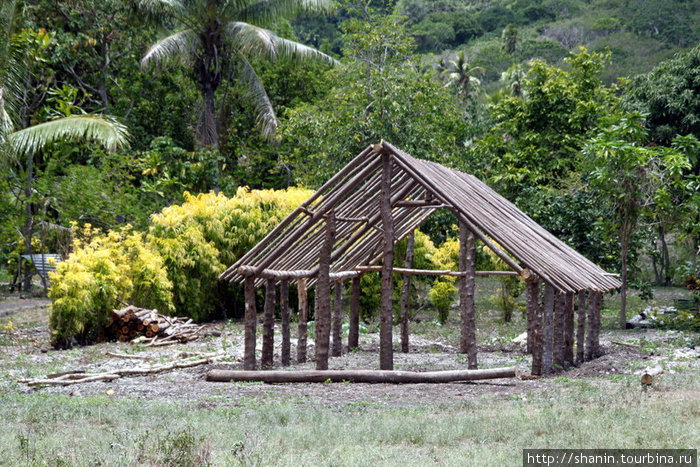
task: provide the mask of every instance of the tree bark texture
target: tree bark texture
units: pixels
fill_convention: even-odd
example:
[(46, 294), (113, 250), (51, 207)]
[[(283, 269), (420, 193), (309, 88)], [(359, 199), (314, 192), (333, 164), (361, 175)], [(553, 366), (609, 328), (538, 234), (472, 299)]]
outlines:
[(565, 344), (564, 340), (565, 330), (565, 302), (566, 298), (564, 294), (560, 293), (556, 293), (555, 297), (554, 320), (553, 358), (553, 366), (559, 370), (564, 368), (564, 364)]
[(599, 340), (600, 320), (600, 311), (602, 300), (602, 294), (599, 292), (595, 292), (591, 291), (589, 295), (588, 312), (588, 331), (586, 337), (585, 355), (584, 356), (585, 360), (591, 360), (600, 356)]
[(356, 277), (352, 279), (351, 288), (350, 310), (349, 321), (348, 349), (351, 350), (359, 347), (359, 319), (360, 309), (361, 277)]
[(307, 292), (306, 279), (299, 279), (297, 282), (298, 306), (299, 307), (298, 316), (297, 363), (305, 363), (307, 356), (307, 332), (308, 310), (308, 296)]
[(273, 367), (274, 349), (274, 316), (276, 297), (276, 286), (274, 280), (268, 279), (266, 282), (266, 294), (264, 306), (263, 337), (261, 361), (261, 369), (267, 369)]
[(576, 344), (576, 363), (580, 365), (584, 360), (585, 325), (586, 319), (586, 291), (580, 291), (578, 294), (577, 325)]
[[(403, 353), (409, 353), (409, 340), (408, 317), (409, 297), (411, 281), (411, 275), (404, 274), (401, 298), (401, 349)], [(405, 268), (410, 269), (412, 265), (414, 251), (415, 237), (415, 232), (413, 231), (408, 235), (405, 262)]]
[(342, 322), (343, 318), (342, 297), (342, 281), (337, 281), (333, 283), (334, 291), (334, 307), (332, 327), (332, 340), (331, 355), (335, 357), (342, 355)]
[(543, 341), (542, 372), (544, 375), (551, 374), (553, 367), (554, 312), (555, 304), (555, 291), (552, 285), (545, 284), (544, 309), (543, 332)]
[(284, 366), (290, 366), (290, 352), (291, 348), (290, 335), (290, 323), (289, 300), (289, 285), (288, 281), (284, 280), (280, 282), (280, 310), (282, 326), (281, 364)]
[[(526, 281), (526, 288), (528, 316), (532, 315), (532, 324), (528, 323), (528, 341), (531, 341), (532, 362), (531, 375), (542, 375), (542, 369), (543, 346), (542, 329), (542, 307), (540, 299), (541, 282), (536, 279)], [(532, 333), (531, 340), (529, 334)]]
[(564, 363), (567, 368), (574, 365), (574, 292), (566, 293), (565, 300), (564, 341)]
[(394, 230), (391, 201), (392, 157), (388, 154), (382, 154), (382, 168), (381, 191), (379, 201), (383, 233), (383, 248), (381, 280), (381, 304), (380, 327), (380, 370), (393, 370), (393, 349), (392, 345), (393, 333), (393, 307), (392, 303), (393, 269)]
[(460, 370), (427, 372), (360, 370), (333, 370), (315, 371), (311, 370), (299, 371), (248, 371), (226, 370), (211, 370), (206, 377), (207, 381), (223, 382), (238, 381), (260, 381), (268, 383), (322, 383), (329, 382), (376, 383), (406, 383), (410, 384), (425, 383), (447, 383), (452, 382), (516, 377), (516, 367), (499, 368), (474, 370)]
[(256, 314), (255, 291), (255, 279), (252, 275), (245, 278), (244, 288), (245, 306), (245, 325), (244, 348), (244, 369), (249, 370), (256, 370), (256, 365), (255, 349), (256, 345)]
[(476, 254), (475, 245), (475, 238), (473, 234), (467, 227), (465, 223), (460, 221), (460, 237), (459, 270), (467, 274), (460, 278), (459, 284), (460, 302), (461, 330), (460, 343), (460, 352), (467, 354), (468, 362), (468, 368), (473, 369), (477, 368), (476, 326), (475, 321), (475, 307), (474, 298), (475, 278), (474, 274), (475, 270), (475, 258)]
[(330, 333), (331, 304), (330, 295), (330, 280), (329, 276), (330, 266), (330, 259), (335, 238), (335, 216), (333, 211), (330, 211), (326, 217), (326, 221), (324, 242), (320, 250), (319, 267), (319, 271), (316, 289), (316, 297), (317, 303), (315, 321), (315, 326), (316, 342), (315, 340), (316, 366), (316, 370), (328, 370), (328, 364)]

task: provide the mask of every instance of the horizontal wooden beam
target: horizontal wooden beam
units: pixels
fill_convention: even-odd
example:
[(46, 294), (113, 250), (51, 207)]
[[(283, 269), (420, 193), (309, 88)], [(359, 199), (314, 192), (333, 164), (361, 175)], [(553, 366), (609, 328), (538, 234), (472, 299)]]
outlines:
[(230, 370), (211, 370), (206, 376), (206, 381), (222, 382), (239, 381), (259, 381), (269, 383), (323, 383), (327, 382), (376, 383), (388, 383), (392, 384), (403, 383), (413, 384), (422, 383), (442, 383), (516, 377), (516, 367), (506, 367), (504, 368), (421, 372), (388, 370), (312, 370), (290, 371), (252, 371)]
[[(399, 268), (393, 268), (393, 273), (412, 275), (421, 275), (450, 276), (461, 277), (466, 275), (466, 272), (462, 272), (447, 270), (428, 270)], [(512, 271), (475, 271), (475, 276), (519, 276), (518, 272)], [(359, 266), (355, 268), (356, 271), (369, 272), (380, 271), (382, 266)]]
[[(256, 278), (278, 280), (291, 280), (317, 277), (318, 270), (277, 270), (265, 269), (256, 274), (255, 267), (244, 265), (238, 268), (237, 273), (245, 277), (252, 276)], [(332, 272), (328, 275), (331, 281), (340, 281), (357, 277), (364, 273), (361, 271), (341, 271), (339, 272)]]

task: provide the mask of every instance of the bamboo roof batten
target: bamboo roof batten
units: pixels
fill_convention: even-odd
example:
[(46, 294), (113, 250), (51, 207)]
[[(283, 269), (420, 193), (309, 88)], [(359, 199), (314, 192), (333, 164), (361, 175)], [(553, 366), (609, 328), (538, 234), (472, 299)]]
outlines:
[(381, 219), (379, 197), (382, 178), (382, 158), (388, 156), (391, 162), (390, 201), (394, 243), (408, 235), (436, 211), (443, 208), (451, 209), (462, 223), (514, 270), (503, 274), (511, 275), (522, 274), (525, 267), (561, 293), (585, 290), (600, 292), (620, 287), (619, 279), (611, 276), (553, 235), (476, 177), (428, 161), (416, 159), (384, 141), (365, 149), (276, 227), (260, 242), (220, 276), (224, 280), (243, 282), (246, 277), (252, 277), (256, 286), (261, 286), (265, 280), (307, 279), (308, 286), (312, 287), (318, 277), (320, 248), (324, 237), (325, 215), (332, 209), (336, 220), (336, 233), (330, 257), (330, 279), (338, 281), (353, 278), (375, 269), (382, 257), (383, 231), (378, 224)]

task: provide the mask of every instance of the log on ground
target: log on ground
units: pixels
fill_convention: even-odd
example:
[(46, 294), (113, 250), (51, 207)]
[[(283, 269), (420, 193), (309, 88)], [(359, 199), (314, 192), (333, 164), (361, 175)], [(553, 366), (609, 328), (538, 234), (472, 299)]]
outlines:
[(336, 382), (371, 383), (443, 383), (516, 377), (516, 367), (505, 367), (505, 368), (419, 372), (391, 370), (315, 370), (293, 371), (250, 371), (228, 370), (212, 370), (207, 373), (206, 380), (216, 382), (228, 382), (232, 381), (243, 382), (288, 383), (313, 383)]

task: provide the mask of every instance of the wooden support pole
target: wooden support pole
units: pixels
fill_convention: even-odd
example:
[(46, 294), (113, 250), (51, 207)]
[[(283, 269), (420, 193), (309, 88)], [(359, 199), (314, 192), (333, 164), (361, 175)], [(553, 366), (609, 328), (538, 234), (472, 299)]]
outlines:
[(586, 319), (586, 291), (584, 289), (578, 293), (577, 328), (576, 343), (576, 362), (579, 366), (584, 360), (585, 325)]
[(291, 348), (290, 335), (290, 323), (289, 300), (289, 284), (287, 280), (280, 281), (280, 309), (282, 324), (282, 335), (281, 358), (281, 362), (282, 366), (290, 366), (290, 352)]
[(554, 326), (555, 291), (553, 286), (547, 283), (545, 284), (544, 307), (543, 332), (543, 339), (542, 374), (546, 375), (551, 373), (553, 368), (553, 348)]
[[(532, 363), (531, 374), (538, 376), (542, 374), (543, 341), (542, 330), (542, 326), (543, 310), (540, 298), (541, 282), (535, 276), (530, 280), (526, 281), (526, 286), (528, 317), (531, 317), (532, 323), (528, 323), (528, 342), (531, 342)], [(530, 340), (530, 333), (532, 333), (532, 337)]]
[(211, 370), (206, 377), (207, 381), (221, 382), (240, 381), (260, 381), (268, 383), (323, 383), (327, 382), (380, 383), (399, 384), (440, 383), (516, 377), (516, 367), (507, 367), (475, 370), (460, 370), (423, 372), (401, 371), (354, 370), (296, 371), (263, 371)]
[(276, 297), (276, 286), (274, 280), (270, 279), (266, 279), (266, 296), (264, 306), (263, 339), (261, 361), (261, 369), (267, 369), (273, 367), (274, 345), (274, 316)]
[(564, 341), (564, 364), (566, 368), (574, 365), (574, 292), (570, 292), (565, 295), (565, 298)]
[(315, 325), (316, 342), (315, 349), (317, 370), (328, 370), (329, 345), (330, 341), (330, 322), (331, 314), (330, 291), (330, 281), (329, 277), (330, 265), (330, 258), (335, 238), (335, 227), (334, 212), (331, 210), (326, 218), (325, 235), (324, 242), (320, 250), (319, 267), (319, 271), (316, 289), (316, 298), (317, 304), (316, 308)]
[(599, 338), (600, 322), (600, 311), (602, 300), (602, 294), (599, 292), (591, 291), (589, 295), (588, 314), (588, 332), (586, 337), (585, 354), (584, 356), (585, 360), (591, 360), (600, 356)]
[(308, 296), (307, 292), (306, 279), (302, 278), (297, 281), (298, 307), (298, 325), (297, 348), (297, 363), (305, 363), (307, 354), (307, 332), (308, 310)]
[(555, 297), (554, 320), (553, 353), (553, 365), (558, 371), (565, 367), (564, 363), (565, 345), (564, 339), (565, 329), (565, 304), (566, 298), (564, 293), (557, 293)]
[[(409, 352), (409, 340), (408, 317), (409, 297), (411, 281), (411, 276), (407, 274), (403, 274), (403, 281), (401, 299), (401, 350), (404, 354)], [(407, 238), (407, 242), (405, 262), (405, 268), (411, 268), (413, 259), (415, 239), (415, 231), (412, 231)]]
[(332, 340), (331, 355), (335, 357), (342, 355), (342, 322), (343, 318), (342, 297), (342, 282), (337, 280), (334, 284), (334, 309), (332, 321)]
[(466, 222), (460, 221), (460, 228), (459, 237), (460, 241), (459, 260), (459, 268), (461, 272), (466, 272), (466, 275), (460, 278), (459, 284), (461, 325), (460, 352), (467, 354), (469, 369), (477, 369), (477, 363), (476, 330), (475, 317), (475, 303), (474, 299), (475, 279), (474, 273), (476, 252), (475, 247), (475, 236), (468, 228)]
[(246, 276), (244, 286), (245, 308), (245, 325), (244, 348), (244, 369), (249, 370), (256, 370), (256, 364), (255, 350), (256, 344), (256, 312), (254, 276)]
[(360, 309), (361, 277), (356, 277), (352, 279), (351, 291), (349, 323), (348, 346), (348, 350), (352, 350), (359, 347), (359, 319)]
[(392, 156), (385, 153), (382, 156), (382, 167), (381, 190), (379, 203), (382, 223), (383, 237), (383, 248), (381, 282), (380, 341), (380, 370), (393, 370), (393, 351), (392, 342), (393, 308), (392, 304), (394, 231), (391, 202)]

